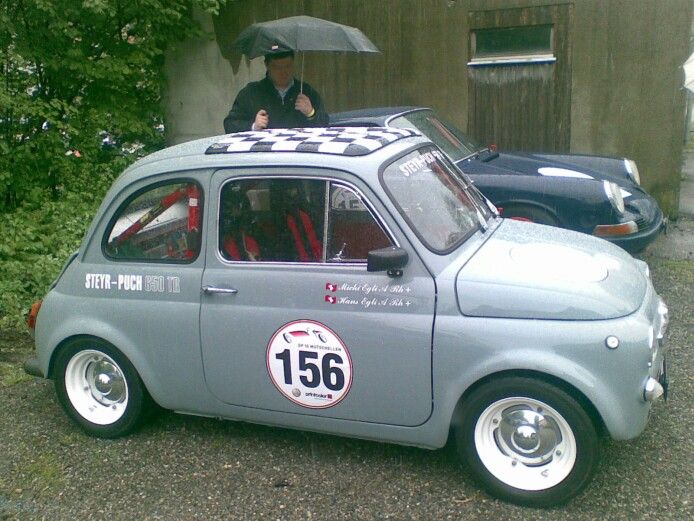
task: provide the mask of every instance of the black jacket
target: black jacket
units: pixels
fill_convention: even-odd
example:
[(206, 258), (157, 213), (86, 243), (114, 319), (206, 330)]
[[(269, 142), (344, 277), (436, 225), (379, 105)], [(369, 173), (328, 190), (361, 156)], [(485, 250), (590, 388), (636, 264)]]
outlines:
[(269, 117), (268, 128), (322, 127), (328, 125), (328, 115), (317, 92), (307, 83), (303, 83), (303, 93), (308, 96), (315, 111), (314, 116), (310, 119), (294, 108), (296, 99), (300, 91), (300, 82), (296, 79), (285, 96), (284, 102), (275, 88), (271, 80), (267, 77), (257, 82), (251, 82), (239, 92), (229, 113), (224, 120), (224, 129), (226, 133), (246, 131), (250, 130), (258, 111), (265, 108)]

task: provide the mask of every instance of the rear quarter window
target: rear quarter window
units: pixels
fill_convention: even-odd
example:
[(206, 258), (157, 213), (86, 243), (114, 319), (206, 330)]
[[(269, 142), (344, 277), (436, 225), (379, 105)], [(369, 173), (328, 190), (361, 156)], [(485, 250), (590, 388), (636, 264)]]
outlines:
[(164, 262), (183, 263), (192, 262), (199, 255), (202, 212), (202, 190), (195, 181), (177, 181), (176, 182), (158, 183), (137, 192), (126, 201), (116, 212), (110, 223), (102, 242), (103, 252), (109, 259), (151, 262)]

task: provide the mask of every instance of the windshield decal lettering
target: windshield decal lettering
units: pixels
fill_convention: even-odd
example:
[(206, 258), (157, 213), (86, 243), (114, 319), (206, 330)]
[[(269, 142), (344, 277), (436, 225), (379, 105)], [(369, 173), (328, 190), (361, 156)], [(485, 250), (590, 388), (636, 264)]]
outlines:
[(429, 165), (435, 163), (440, 160), (443, 160), (443, 154), (437, 150), (434, 150), (420, 154), (416, 157), (401, 164), (399, 168), (402, 174), (407, 177), (411, 175), (415, 174), (424, 169), (427, 169)]

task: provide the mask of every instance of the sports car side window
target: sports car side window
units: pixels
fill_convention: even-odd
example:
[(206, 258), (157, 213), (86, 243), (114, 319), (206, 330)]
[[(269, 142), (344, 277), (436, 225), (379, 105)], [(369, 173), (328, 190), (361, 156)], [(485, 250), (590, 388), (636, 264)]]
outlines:
[(227, 182), (222, 189), (220, 205), (219, 248), (221, 256), (230, 261), (278, 262), (311, 263), (358, 262), (365, 261), (369, 250), (389, 246), (391, 242), (355, 191), (345, 186), (322, 180), (279, 178), (256, 178)]
[(191, 262), (198, 256), (200, 248), (200, 228), (202, 207), (200, 186), (193, 182), (178, 182), (176, 183), (158, 184), (140, 192), (118, 210), (107, 232), (108, 239), (104, 241), (104, 252), (108, 257), (118, 260), (132, 260), (174, 262)]

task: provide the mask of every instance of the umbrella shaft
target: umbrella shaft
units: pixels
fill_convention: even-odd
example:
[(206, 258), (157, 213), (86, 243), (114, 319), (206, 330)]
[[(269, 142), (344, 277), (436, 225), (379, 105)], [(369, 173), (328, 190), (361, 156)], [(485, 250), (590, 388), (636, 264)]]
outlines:
[(300, 88), (300, 94), (303, 94), (303, 87), (304, 67), (304, 63), (305, 53), (301, 52), (302, 61), (301, 68)]

